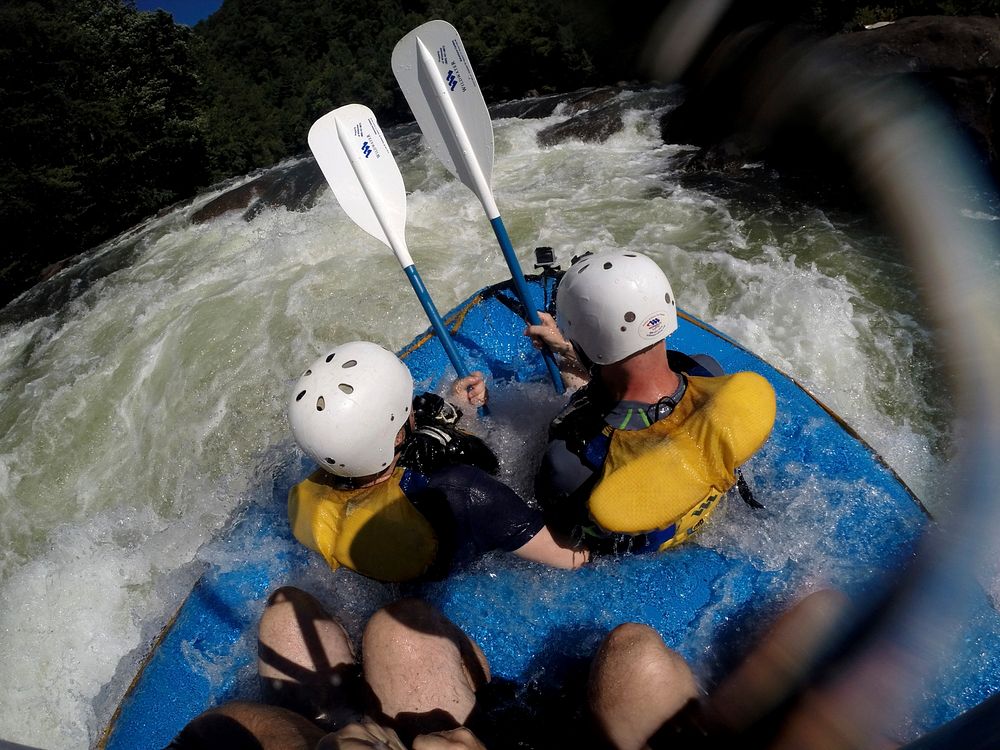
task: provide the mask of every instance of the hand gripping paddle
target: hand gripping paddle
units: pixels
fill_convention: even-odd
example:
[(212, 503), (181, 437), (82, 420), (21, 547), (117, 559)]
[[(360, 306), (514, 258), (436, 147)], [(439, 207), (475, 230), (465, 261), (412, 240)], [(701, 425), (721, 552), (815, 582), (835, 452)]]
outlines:
[[(525, 308), (529, 322), (534, 325), (541, 324), (537, 312), (529, 299), (525, 280), (490, 187), (494, 153), (492, 124), (486, 104), (457, 31), (447, 21), (435, 20), (421, 25), (402, 38), (395, 47), (392, 56), (392, 69), (419, 126), (431, 149), (450, 171), (478, 197), (492, 225), (510, 271), (516, 294)], [(543, 349), (545, 363), (557, 392), (563, 393), (562, 378), (551, 352)]]

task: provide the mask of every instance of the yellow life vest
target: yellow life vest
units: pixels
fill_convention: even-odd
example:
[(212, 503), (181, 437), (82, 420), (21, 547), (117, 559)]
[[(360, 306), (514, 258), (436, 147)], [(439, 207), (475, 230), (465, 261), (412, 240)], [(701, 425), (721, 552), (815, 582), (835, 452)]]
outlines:
[(665, 549), (684, 540), (699, 527), (714, 510), (719, 498), (735, 484), (735, 470), (764, 444), (773, 426), (776, 413), (775, 393), (767, 380), (753, 372), (740, 372), (729, 376), (711, 377), (688, 376), (687, 392), (670, 415), (641, 430), (614, 430), (599, 480), (588, 500), (589, 514), (603, 528), (609, 531), (636, 534), (659, 531), (676, 524), (675, 534), (659, 547)]
[(320, 553), (334, 570), (342, 565), (374, 579), (396, 582), (417, 578), (431, 566), (437, 552), (437, 538), (430, 524), (405, 495), (400, 485), (405, 468), (397, 467), (389, 479), (367, 488), (357, 489), (343, 489), (335, 486), (333, 477), (323, 470), (318, 470), (290, 490), (288, 501), (289, 517), (294, 536), (304, 545)]

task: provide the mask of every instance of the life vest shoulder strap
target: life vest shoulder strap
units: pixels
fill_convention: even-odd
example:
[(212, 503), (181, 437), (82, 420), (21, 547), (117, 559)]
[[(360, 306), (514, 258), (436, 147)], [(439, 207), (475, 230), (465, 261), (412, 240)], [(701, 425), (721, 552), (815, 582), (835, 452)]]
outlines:
[[(563, 440), (569, 450), (588, 466), (595, 469), (599, 467), (603, 461), (603, 456), (592, 456), (593, 450), (588, 450), (588, 446), (596, 439), (602, 437), (606, 426), (605, 417), (609, 409), (608, 400), (597, 383), (593, 382), (575, 392), (566, 408), (551, 423), (549, 429), (549, 441)], [(601, 440), (606, 445), (610, 433)]]

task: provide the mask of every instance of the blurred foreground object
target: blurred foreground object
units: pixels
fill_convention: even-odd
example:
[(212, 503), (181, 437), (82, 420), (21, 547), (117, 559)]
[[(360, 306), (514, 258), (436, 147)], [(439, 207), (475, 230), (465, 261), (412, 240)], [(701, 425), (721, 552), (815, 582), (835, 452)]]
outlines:
[[(950, 513), (928, 528), (917, 556), (899, 580), (891, 581), (877, 601), (861, 602), (857, 616), (813, 660), (812, 668), (781, 704), (745, 731), (745, 747), (873, 748), (901, 727), (947, 657), (962, 625), (977, 580), (989, 575), (987, 557), (1000, 529), (1000, 468), (1000, 389), (994, 375), (1000, 366), (997, 220), (970, 220), (980, 203), (995, 212), (999, 202), (984, 159), (956, 129), (952, 118), (925, 95), (889, 77), (861, 77), (847, 65), (835, 46), (811, 41), (801, 31), (767, 21), (744, 22), (746, 7), (718, 0), (686, 0), (671, 4), (656, 27), (647, 51), (654, 78), (684, 81), (689, 100), (715, 103), (729, 114), (715, 124), (720, 135), (729, 127), (728, 142), (755, 154), (793, 133), (798, 143), (810, 137), (823, 162), (836, 161), (900, 243), (909, 260), (938, 334), (940, 356), (950, 377), (942, 396), (954, 404), (957, 448), (951, 471)], [(928, 736), (920, 748), (951, 746), (947, 739), (934, 744)], [(965, 741), (962, 750), (988, 746)]]

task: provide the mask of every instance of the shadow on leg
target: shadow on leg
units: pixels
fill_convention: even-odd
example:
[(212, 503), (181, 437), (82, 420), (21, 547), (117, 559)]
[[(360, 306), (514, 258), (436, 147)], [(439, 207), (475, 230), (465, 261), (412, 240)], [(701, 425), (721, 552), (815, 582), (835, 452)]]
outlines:
[(168, 746), (167, 750), (217, 750), (222, 747), (228, 750), (311, 750), (324, 735), (324, 731), (298, 714), (280, 707), (240, 702), (231, 702), (204, 712), (191, 721)]
[(300, 713), (330, 731), (360, 718), (361, 690), (358, 666), (346, 632), (341, 624), (324, 610), (321, 604), (308, 593), (292, 587), (282, 587), (272, 594), (260, 621), (258, 640), (258, 669), (263, 697), (266, 702)]
[(375, 613), (367, 624), (363, 638), (363, 660), (365, 680), (371, 691), (371, 715), (395, 729), (407, 744), (417, 735), (457, 728), (470, 722), (477, 702), (476, 692), (490, 681), (488, 662), (480, 648), (464, 632), (437, 610), (421, 600), (405, 599), (391, 604)]

